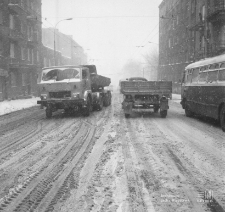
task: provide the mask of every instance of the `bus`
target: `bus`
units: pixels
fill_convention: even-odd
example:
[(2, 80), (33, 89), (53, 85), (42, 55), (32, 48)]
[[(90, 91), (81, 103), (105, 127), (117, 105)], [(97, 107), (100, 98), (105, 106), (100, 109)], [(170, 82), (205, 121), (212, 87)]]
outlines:
[(182, 107), (185, 111), (186, 116), (189, 117), (193, 116), (194, 114), (198, 114), (204, 116), (210, 117), (219, 121), (222, 129), (225, 133), (225, 54), (222, 55), (198, 61), (188, 65), (185, 69), (182, 80), (181, 89), (181, 103)]

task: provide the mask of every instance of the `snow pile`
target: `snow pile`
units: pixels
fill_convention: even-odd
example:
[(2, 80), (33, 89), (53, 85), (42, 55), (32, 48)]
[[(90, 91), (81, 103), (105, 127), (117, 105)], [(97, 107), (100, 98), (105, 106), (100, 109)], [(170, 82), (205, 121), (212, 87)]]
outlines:
[(31, 107), (37, 105), (37, 100), (41, 100), (40, 99), (39, 97), (35, 97), (35, 98), (26, 99), (22, 99), (7, 101), (8, 100), (1, 102), (0, 103), (0, 115), (8, 114), (9, 113), (20, 110)]

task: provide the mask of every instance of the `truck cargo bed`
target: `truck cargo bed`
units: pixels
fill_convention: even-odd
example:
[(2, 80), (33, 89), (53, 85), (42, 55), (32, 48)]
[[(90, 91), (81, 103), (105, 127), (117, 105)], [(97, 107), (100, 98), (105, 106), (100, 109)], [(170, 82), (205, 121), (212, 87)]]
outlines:
[(139, 93), (148, 94), (162, 94), (167, 95), (172, 93), (172, 82), (170, 81), (148, 81), (144, 82), (138, 81), (140, 82), (134, 81), (122, 81), (121, 84), (121, 92), (126, 95), (127, 94), (135, 94)]

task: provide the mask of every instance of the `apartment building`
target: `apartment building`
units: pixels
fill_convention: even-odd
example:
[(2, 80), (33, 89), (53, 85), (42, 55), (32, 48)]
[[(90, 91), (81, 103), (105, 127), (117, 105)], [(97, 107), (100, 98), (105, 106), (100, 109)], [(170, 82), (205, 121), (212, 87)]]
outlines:
[(42, 31), (42, 41), (44, 50), (43, 51), (43, 67), (50, 66), (50, 64), (53, 65), (66, 65), (64, 64), (71, 65), (76, 65), (87, 64), (87, 59), (83, 48), (75, 41), (74, 41), (72, 36), (61, 33), (58, 29), (50, 28), (43, 28)]
[(36, 94), (37, 74), (41, 67), (41, 59), (40, 54), (42, 45), (41, 44), (41, 0), (1, 0), (0, 5), (0, 100), (8, 99), (25, 98)]
[(173, 84), (174, 92), (180, 93), (180, 82), (184, 68), (189, 64), (195, 61), (225, 53), (225, 35), (224, 37), (225, 29), (225, 4), (224, 0), (163, 0), (159, 7), (159, 66), (158, 79), (165, 80), (172, 80)]

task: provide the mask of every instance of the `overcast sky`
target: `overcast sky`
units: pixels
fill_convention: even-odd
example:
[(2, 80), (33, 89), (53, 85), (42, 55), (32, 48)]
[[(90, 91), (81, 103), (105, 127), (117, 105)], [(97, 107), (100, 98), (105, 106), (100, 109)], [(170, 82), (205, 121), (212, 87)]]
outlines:
[(147, 41), (158, 43), (158, 7), (162, 0), (58, 0), (58, 7), (57, 4), (57, 0), (42, 0), (42, 5), (43, 27), (53, 27), (57, 21), (67, 18), (73, 18), (73, 21), (63, 21), (58, 24), (57, 27), (62, 33), (73, 35), (74, 40), (80, 44), (87, 53), (90, 64), (96, 64), (99, 73), (107, 75), (112, 77), (118, 75), (127, 60), (135, 58), (141, 61), (142, 56), (150, 48), (157, 44), (151, 44)]

